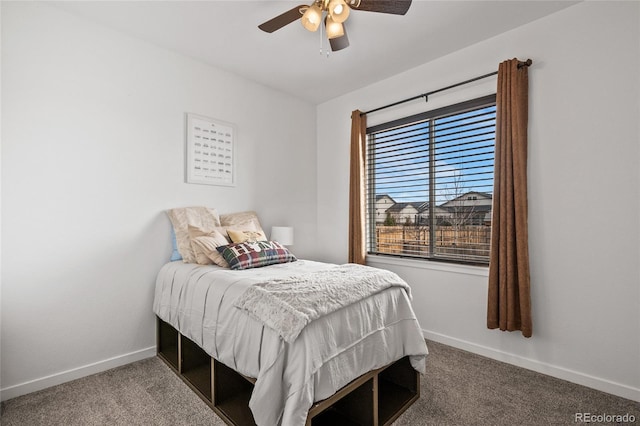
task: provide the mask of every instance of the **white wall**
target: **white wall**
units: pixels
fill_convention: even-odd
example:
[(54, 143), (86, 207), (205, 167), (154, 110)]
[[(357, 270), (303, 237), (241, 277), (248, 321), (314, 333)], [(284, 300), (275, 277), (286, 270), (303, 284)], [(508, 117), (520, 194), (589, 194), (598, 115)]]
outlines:
[[(519, 334), (486, 329), (487, 268), (459, 268), (437, 265), (430, 267), (372, 260), (371, 264), (390, 268), (408, 280), (414, 290), (414, 307), (427, 337), (636, 400), (640, 400), (640, 226), (639, 126), (640, 6), (637, 2), (585, 2), (373, 85), (318, 106), (318, 235), (323, 261), (345, 262), (347, 258), (348, 198), (349, 112), (355, 109), (366, 110), (496, 70), (500, 61), (515, 57), (534, 60), (530, 72), (529, 181), (529, 218), (533, 322), (533, 337), (527, 340)], [(369, 125), (406, 115), (494, 92), (494, 78), (430, 97), (429, 104), (419, 101), (369, 116)]]
[[(155, 324), (151, 309), (156, 272), (170, 256), (170, 224), (163, 210), (185, 205), (209, 205), (223, 213), (247, 209), (257, 209), (267, 233), (271, 225), (294, 225), (296, 232), (295, 254), (309, 258), (315, 249), (316, 217), (315, 106), (76, 17), (41, 2), (2, 3), (2, 250), (1, 385), (3, 399), (154, 354)], [(234, 123), (237, 131), (237, 184), (236, 188), (184, 184), (184, 115), (187, 111)]]

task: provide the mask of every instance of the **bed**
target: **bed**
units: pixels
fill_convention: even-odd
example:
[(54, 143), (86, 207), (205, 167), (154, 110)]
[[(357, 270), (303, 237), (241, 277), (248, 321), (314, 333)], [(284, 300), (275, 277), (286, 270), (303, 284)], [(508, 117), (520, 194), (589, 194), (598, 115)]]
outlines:
[[(244, 269), (234, 270), (214, 264), (206, 265), (173, 261), (163, 266), (157, 277), (153, 310), (158, 318), (159, 354), (229, 424), (285, 425), (290, 426), (317, 424), (310, 419), (330, 407), (339, 406), (355, 408), (359, 423), (388, 424), (419, 396), (419, 372), (424, 373), (427, 348), (410, 302), (410, 288), (393, 273), (359, 265), (338, 265), (298, 259), (291, 255), (289, 261)], [(382, 379), (399, 384), (408, 391), (409, 397), (392, 405), (387, 414), (379, 415)], [(230, 411), (222, 409), (219, 400), (234, 398), (242, 393), (242, 402)], [(335, 298), (328, 297), (337, 282), (348, 283)], [(361, 294), (352, 289), (362, 287), (362, 280), (372, 287)], [(299, 290), (303, 281), (311, 283), (314, 291)], [(286, 315), (271, 309), (274, 304), (280, 306)], [(302, 300), (290, 297), (295, 293), (303, 293)], [(192, 373), (204, 365), (204, 374)]]

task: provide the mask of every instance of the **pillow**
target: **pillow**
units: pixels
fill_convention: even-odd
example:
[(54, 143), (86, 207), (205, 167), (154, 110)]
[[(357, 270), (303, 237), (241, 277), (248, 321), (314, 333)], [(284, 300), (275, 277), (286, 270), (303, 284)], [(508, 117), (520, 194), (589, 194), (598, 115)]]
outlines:
[(185, 263), (195, 263), (195, 255), (192, 249), (188, 233), (188, 225), (192, 225), (203, 229), (208, 230), (220, 225), (220, 219), (216, 210), (211, 208), (203, 207), (188, 207), (184, 208), (179, 208), (168, 210), (167, 213), (172, 223), (175, 232), (177, 244), (177, 248)]
[(227, 245), (229, 242), (222, 233), (217, 230), (205, 231), (199, 228), (189, 225), (188, 230), (192, 248), (196, 259), (196, 263), (203, 265), (214, 263), (225, 268), (229, 268), (229, 266), (220, 253), (216, 249), (217, 247)]
[(237, 270), (261, 267), (269, 265), (296, 261), (297, 259), (289, 250), (279, 243), (274, 241), (259, 241), (253, 242), (234, 243), (226, 246), (217, 247), (218, 251), (228, 263), (231, 269)]
[(172, 226), (171, 228), (171, 232), (172, 250), (172, 254), (170, 260), (171, 261), (175, 261), (182, 260), (182, 256), (180, 254), (177, 248), (177, 244), (175, 232)]
[(240, 212), (220, 215), (220, 220), (221, 226), (230, 226), (234, 225), (245, 224), (249, 222), (253, 222), (255, 224), (256, 230), (264, 232), (261, 225), (257, 215), (254, 211), (243, 211), (245, 212)]
[[(251, 236), (261, 231), (257, 231), (254, 220), (249, 222), (239, 223), (229, 226), (221, 226), (210, 229), (204, 229), (192, 225), (188, 225), (188, 230), (190, 242), (195, 258), (194, 262), (200, 264), (211, 264), (212, 262), (222, 267), (229, 268), (229, 264), (216, 249), (218, 246), (227, 245), (233, 242), (229, 236), (229, 231), (236, 235), (246, 235)], [(262, 233), (263, 240), (266, 240), (266, 236)], [(246, 241), (246, 236), (245, 239), (237, 242), (242, 242)]]
[[(266, 236), (262, 230), (253, 230), (245, 229), (247, 230), (231, 229), (231, 228), (227, 230), (227, 234), (233, 243), (240, 243), (250, 241), (250, 242), (259, 241), (265, 241), (267, 240)], [(254, 226), (256, 225), (252, 222), (248, 222)]]
[[(230, 243), (236, 242), (231, 239), (229, 232), (230, 231), (239, 238), (241, 234), (245, 233), (248, 235), (259, 232), (264, 235), (260, 227), (256, 225), (255, 221), (251, 220), (250, 221), (238, 223), (231, 225), (216, 227), (213, 229), (217, 230), (224, 235), (227, 239), (229, 244)], [(236, 241), (239, 242), (245, 242), (243, 241)], [(264, 239), (266, 240), (266, 235)]]

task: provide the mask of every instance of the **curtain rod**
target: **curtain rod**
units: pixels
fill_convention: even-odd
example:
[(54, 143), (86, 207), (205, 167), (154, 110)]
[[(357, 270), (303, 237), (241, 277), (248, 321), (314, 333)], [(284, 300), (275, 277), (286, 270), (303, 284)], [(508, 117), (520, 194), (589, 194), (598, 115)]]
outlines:
[[(442, 88), (415, 96), (399, 101), (380, 107), (367, 111), (359, 113), (361, 116), (375, 112), (395, 106), (404, 103), (421, 98), (425, 98), (425, 101), (428, 101), (428, 96), (473, 82), (492, 76), (497, 75), (498, 71), (496, 71), (486, 74), (461, 82)], [(527, 60), (518, 64), (518, 68), (531, 66), (532, 62), (531, 58)]]

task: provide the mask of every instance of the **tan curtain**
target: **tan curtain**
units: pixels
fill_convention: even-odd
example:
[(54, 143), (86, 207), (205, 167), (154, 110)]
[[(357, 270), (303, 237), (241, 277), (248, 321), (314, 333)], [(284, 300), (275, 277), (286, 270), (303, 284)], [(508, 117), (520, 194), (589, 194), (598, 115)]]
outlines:
[(498, 72), (495, 162), (491, 247), (489, 276), (487, 326), (491, 329), (497, 328), (509, 331), (520, 330), (525, 337), (530, 337), (532, 332), (528, 243), (527, 182), (527, 137), (528, 115), (528, 67), (513, 58), (500, 64)]
[(350, 153), (350, 177), (349, 200), (349, 244), (348, 261), (351, 263), (364, 264), (366, 254), (365, 231), (365, 157), (366, 131), (366, 115), (362, 114), (358, 109), (352, 112), (351, 144)]

